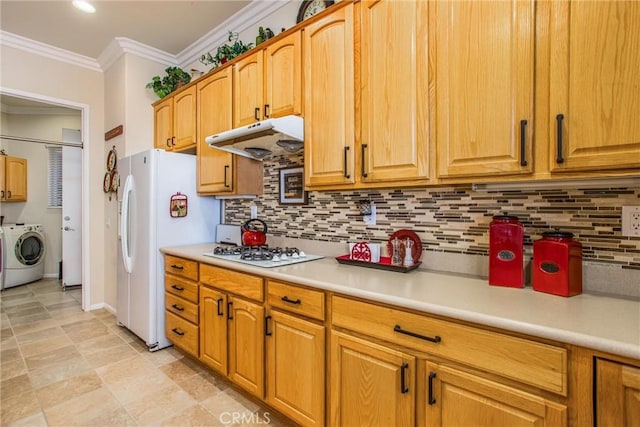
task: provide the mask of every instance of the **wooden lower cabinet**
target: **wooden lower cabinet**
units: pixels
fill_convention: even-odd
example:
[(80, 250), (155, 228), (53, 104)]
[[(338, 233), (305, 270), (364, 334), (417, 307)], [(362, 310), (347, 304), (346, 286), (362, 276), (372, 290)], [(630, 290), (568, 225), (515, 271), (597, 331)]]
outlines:
[(500, 383), (476, 376), (452, 367), (427, 361), (425, 375), (419, 380), (426, 382), (426, 394), (419, 404), (426, 406), (425, 417), (419, 424), (426, 426), (503, 426), (508, 427), (523, 426), (567, 426), (567, 407), (559, 404)]
[(228, 332), (229, 358), (228, 363), (230, 379), (243, 388), (260, 398), (264, 398), (264, 309), (262, 305), (243, 300), (231, 295), (227, 304), (228, 316)]
[(595, 410), (597, 426), (616, 426), (635, 427), (640, 426), (640, 368), (603, 359), (596, 359), (596, 365)]
[(330, 418), (328, 425), (353, 427), (358, 426), (413, 426), (415, 419), (415, 376), (416, 362), (415, 357), (400, 351), (336, 331), (331, 331)]
[(309, 426), (323, 426), (325, 407), (325, 366), (324, 362), (325, 346), (325, 326), (288, 314), (272, 310), (267, 317), (266, 331), (267, 339), (267, 386), (266, 399), (269, 404), (302, 425)]
[(200, 291), (200, 302), (199, 306), (200, 314), (200, 360), (207, 365), (226, 376), (228, 367), (227, 362), (227, 294), (206, 286), (201, 286)]

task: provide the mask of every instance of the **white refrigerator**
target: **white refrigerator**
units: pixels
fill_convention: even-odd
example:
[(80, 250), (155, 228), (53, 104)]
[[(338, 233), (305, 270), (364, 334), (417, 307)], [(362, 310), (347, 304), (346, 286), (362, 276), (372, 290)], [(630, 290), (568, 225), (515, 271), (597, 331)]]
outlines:
[[(196, 190), (196, 156), (153, 149), (118, 160), (117, 168), (124, 184), (121, 188), (118, 201), (119, 217), (118, 235), (119, 239), (117, 282), (117, 322), (145, 341), (151, 352), (171, 345), (164, 332), (164, 259), (159, 247), (214, 242), (216, 225), (220, 223), (220, 201), (210, 197), (198, 197)], [(186, 195), (186, 216), (184, 205)]]

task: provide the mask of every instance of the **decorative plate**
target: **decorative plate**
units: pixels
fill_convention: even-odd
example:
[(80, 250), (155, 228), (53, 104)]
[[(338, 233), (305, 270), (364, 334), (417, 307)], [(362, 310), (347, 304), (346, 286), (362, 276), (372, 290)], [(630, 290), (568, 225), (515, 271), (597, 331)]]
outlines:
[(109, 193), (111, 188), (111, 174), (110, 172), (106, 172), (103, 181), (103, 190), (105, 193)]
[(107, 156), (106, 165), (107, 171), (110, 172), (115, 169), (117, 161), (117, 153), (114, 146), (109, 152)]
[(110, 174), (110, 191), (117, 191), (117, 190), (119, 186), (119, 174), (116, 170), (112, 170)]
[[(412, 251), (412, 255), (414, 263), (415, 264), (419, 262), (422, 254), (422, 246), (421, 241), (417, 234), (410, 230), (405, 229), (401, 229), (393, 233), (389, 239), (387, 245), (388, 254), (391, 255), (393, 252), (393, 246), (391, 242), (396, 238), (402, 241), (406, 240), (408, 238), (413, 242)], [(404, 245), (402, 245), (402, 251), (401, 255), (404, 259)]]

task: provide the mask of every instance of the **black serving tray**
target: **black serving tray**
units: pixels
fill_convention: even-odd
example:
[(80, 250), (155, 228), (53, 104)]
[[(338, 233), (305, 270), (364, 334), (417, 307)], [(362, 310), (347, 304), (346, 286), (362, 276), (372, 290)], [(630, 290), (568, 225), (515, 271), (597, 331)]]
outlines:
[(383, 270), (406, 273), (415, 269), (422, 263), (419, 261), (410, 267), (406, 267), (398, 265), (392, 265), (390, 257), (380, 257), (380, 262), (376, 263), (356, 260), (351, 259), (349, 254), (334, 258), (341, 264), (350, 265)]

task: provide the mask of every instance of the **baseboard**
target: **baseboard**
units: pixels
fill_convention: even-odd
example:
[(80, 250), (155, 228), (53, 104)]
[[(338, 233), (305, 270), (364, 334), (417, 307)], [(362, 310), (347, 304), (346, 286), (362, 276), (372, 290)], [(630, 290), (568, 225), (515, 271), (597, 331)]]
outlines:
[(43, 277), (43, 278), (50, 279), (58, 279), (58, 273), (45, 273)]

